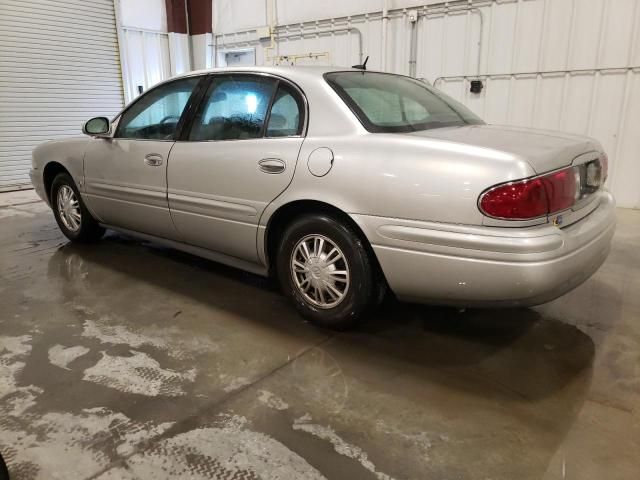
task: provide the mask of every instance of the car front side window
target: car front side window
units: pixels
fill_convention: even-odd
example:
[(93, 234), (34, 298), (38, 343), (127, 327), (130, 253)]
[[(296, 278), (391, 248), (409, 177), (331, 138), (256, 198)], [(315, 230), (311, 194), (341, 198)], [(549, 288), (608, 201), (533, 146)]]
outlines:
[(148, 92), (125, 111), (120, 120), (115, 137), (127, 139), (175, 140), (178, 124), (188, 102), (196, 86), (201, 79), (200, 77), (187, 77), (162, 85)]
[(266, 77), (239, 74), (221, 76), (214, 78), (195, 116), (189, 136), (189, 141), (205, 141), (236, 140), (258, 138), (263, 136), (264, 125), (270, 103), (276, 87), (276, 80)]

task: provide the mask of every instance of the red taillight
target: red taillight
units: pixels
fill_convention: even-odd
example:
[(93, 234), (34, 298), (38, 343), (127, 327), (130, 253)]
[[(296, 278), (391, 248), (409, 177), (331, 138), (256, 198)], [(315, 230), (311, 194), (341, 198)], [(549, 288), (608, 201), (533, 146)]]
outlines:
[(554, 213), (571, 207), (576, 202), (576, 196), (580, 183), (579, 172), (576, 176), (576, 171), (573, 167), (547, 175), (540, 178), (544, 185), (546, 191), (549, 208), (548, 213)]
[(479, 204), (481, 211), (488, 216), (505, 219), (522, 220), (540, 217), (569, 208), (575, 203), (577, 197), (576, 193), (579, 183), (579, 176), (577, 177), (573, 167), (539, 177), (510, 183), (495, 187), (486, 192), (481, 196)]
[(482, 212), (491, 217), (511, 219), (523, 219), (540, 217), (547, 214), (548, 210), (548, 204), (546, 195), (542, 181), (539, 179), (532, 179), (502, 185), (494, 188), (482, 195), (480, 202), (480, 208)]

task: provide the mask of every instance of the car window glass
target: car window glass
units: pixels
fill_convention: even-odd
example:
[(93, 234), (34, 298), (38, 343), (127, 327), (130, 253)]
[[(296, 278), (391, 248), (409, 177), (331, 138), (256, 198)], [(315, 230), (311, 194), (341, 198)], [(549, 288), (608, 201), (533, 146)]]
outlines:
[(407, 97), (402, 97), (402, 111), (404, 115), (404, 120), (412, 124), (418, 124), (424, 122), (428, 122), (430, 115), (429, 111), (424, 106), (412, 99)]
[(200, 79), (199, 77), (190, 77), (168, 83), (150, 91), (133, 104), (123, 115), (118, 125), (117, 138), (147, 139), (169, 140), (174, 139), (178, 123), (192, 93)]
[(347, 88), (345, 90), (354, 101), (367, 115), (372, 123), (383, 126), (394, 126), (406, 124), (413, 124), (429, 121), (430, 114), (425, 107), (411, 98), (405, 97), (393, 92), (371, 88)]
[(469, 110), (443, 93), (417, 80), (397, 75), (372, 72), (334, 72), (324, 75), (328, 82), (347, 104), (367, 129), (373, 132), (406, 132), (448, 126), (471, 124), (482, 124), (483, 122)]
[(266, 136), (271, 137), (279, 137), (297, 135), (301, 134), (301, 119), (302, 105), (298, 95), (294, 94), (289, 86), (280, 84), (272, 106), (267, 128)]
[(267, 111), (275, 86), (275, 81), (269, 78), (246, 75), (234, 75), (214, 79), (195, 117), (189, 137), (191, 141), (225, 140), (234, 140), (256, 138), (262, 136), (264, 123)]
[(345, 89), (357, 105), (367, 113), (372, 122), (377, 124), (390, 123), (397, 123), (402, 121), (402, 115), (400, 105), (400, 98), (397, 93), (371, 88), (352, 87)]

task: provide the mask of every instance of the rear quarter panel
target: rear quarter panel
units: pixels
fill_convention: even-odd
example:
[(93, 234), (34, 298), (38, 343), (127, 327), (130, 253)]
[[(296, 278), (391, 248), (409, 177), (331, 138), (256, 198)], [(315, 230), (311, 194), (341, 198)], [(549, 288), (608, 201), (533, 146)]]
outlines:
[[(282, 206), (298, 200), (314, 200), (327, 203), (349, 214), (467, 225), (482, 225), (483, 217), (477, 207), (478, 196), (488, 187), (498, 183), (530, 176), (536, 174), (527, 162), (510, 154), (490, 149), (463, 145), (453, 142), (420, 138), (399, 134), (354, 133), (349, 135), (308, 137), (302, 146), (293, 179), (289, 187), (267, 207), (261, 218), (258, 242), (259, 255), (264, 262), (264, 236), (270, 217)], [(324, 177), (313, 176), (307, 164), (311, 153), (322, 147), (330, 148), (334, 154), (333, 167)]]
[[(477, 199), (485, 189), (497, 183), (530, 176), (535, 173), (528, 163), (504, 152), (437, 140), (417, 139), (407, 135), (363, 133), (340, 137), (307, 138), (302, 147), (293, 180), (290, 186), (268, 209), (273, 211), (283, 204), (300, 199), (311, 199), (326, 202), (348, 213), (449, 223), (481, 225), (483, 217), (477, 207)], [(319, 147), (328, 147), (333, 151), (334, 159), (332, 169), (323, 177), (313, 176), (308, 167), (308, 156)]]

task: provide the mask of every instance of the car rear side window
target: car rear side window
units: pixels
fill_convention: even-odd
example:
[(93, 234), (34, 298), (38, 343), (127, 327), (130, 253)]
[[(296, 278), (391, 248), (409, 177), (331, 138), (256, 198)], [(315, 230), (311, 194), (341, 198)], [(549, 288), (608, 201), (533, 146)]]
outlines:
[(424, 83), (410, 78), (397, 75), (373, 72), (344, 71), (325, 74), (325, 79), (351, 109), (366, 129), (372, 132), (408, 132), (448, 126), (471, 124), (483, 124), (482, 120), (465, 107), (449, 97)]
[(189, 136), (189, 141), (228, 140), (235, 140), (257, 138), (262, 136), (267, 112), (277, 84), (276, 80), (266, 77), (247, 75), (226, 75), (214, 78), (195, 116)]
[(302, 118), (304, 110), (304, 106), (300, 97), (293, 90), (290, 86), (280, 82), (270, 113), (266, 133), (266, 137), (283, 137), (300, 135), (302, 130)]
[(115, 138), (141, 139), (171, 140), (175, 138), (178, 123), (195, 87), (202, 77), (189, 77), (170, 82), (153, 89), (142, 96), (125, 111), (119, 123)]

